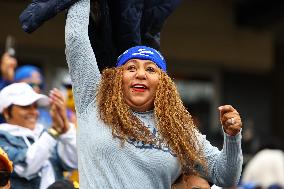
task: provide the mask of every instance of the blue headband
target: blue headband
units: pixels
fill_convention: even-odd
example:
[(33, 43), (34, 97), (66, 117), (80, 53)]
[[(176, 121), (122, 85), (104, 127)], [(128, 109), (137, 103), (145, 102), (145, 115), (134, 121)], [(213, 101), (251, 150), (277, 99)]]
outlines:
[(151, 60), (152, 61), (161, 69), (166, 72), (166, 63), (163, 56), (156, 50), (152, 48), (144, 46), (136, 46), (127, 50), (122, 54), (118, 57), (118, 59), (116, 67), (118, 67), (124, 65), (128, 60), (133, 59)]

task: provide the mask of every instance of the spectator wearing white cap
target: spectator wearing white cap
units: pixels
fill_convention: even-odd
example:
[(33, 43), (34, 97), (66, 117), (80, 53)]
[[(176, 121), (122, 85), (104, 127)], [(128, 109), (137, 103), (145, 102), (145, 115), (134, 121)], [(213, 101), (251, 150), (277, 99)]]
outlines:
[[(15, 57), (11, 56), (7, 53), (3, 53), (0, 64), (0, 70), (1, 74), (0, 79), (0, 90), (10, 84), (17, 82), (24, 82), (28, 84), (33, 88), (35, 92), (40, 93), (44, 87), (44, 79), (41, 69), (33, 65), (23, 65), (19, 67), (17, 67), (17, 60)], [(48, 107), (44, 106), (39, 106), (38, 109), (39, 113), (38, 122), (39, 123), (45, 126), (46, 130), (50, 127), (52, 122), (51, 117), (49, 113)], [(5, 121), (1, 115), (0, 118), (0, 123), (4, 123)]]
[[(62, 172), (66, 170), (72, 170), (77, 168), (76, 137), (74, 126), (67, 121), (66, 108), (63, 96), (58, 89), (51, 90), (49, 98), (45, 95), (36, 93), (31, 86), (25, 83), (14, 83), (2, 89), (0, 93), (0, 113), (2, 113), (7, 123), (0, 124), (0, 145), (7, 153), (9, 157), (14, 163), (14, 170), (11, 176), (11, 187), (17, 189), (30, 189), (34, 188), (45, 189), (57, 180), (63, 178)], [(46, 130), (41, 124), (37, 123), (38, 113), (37, 105), (40, 103), (47, 103), (50, 102), (50, 112), (53, 121), (50, 129)]]

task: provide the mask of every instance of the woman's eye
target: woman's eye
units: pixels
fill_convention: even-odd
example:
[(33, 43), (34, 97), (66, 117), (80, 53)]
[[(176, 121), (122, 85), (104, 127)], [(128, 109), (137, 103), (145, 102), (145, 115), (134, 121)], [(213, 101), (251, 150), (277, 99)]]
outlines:
[(146, 70), (147, 71), (152, 73), (155, 72), (155, 69), (151, 67), (147, 67)]
[(135, 71), (136, 70), (135, 66), (129, 66), (128, 65), (127, 70), (131, 71)]

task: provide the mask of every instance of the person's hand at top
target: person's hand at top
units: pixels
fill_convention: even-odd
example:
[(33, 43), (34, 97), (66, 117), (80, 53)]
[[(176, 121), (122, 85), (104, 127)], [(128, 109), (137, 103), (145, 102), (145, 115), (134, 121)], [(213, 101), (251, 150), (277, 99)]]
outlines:
[(15, 78), (14, 77), (15, 70), (17, 66), (17, 59), (11, 56), (7, 53), (5, 53), (2, 55), (1, 62), (1, 72), (2, 78), (6, 80), (11, 81)]
[(68, 131), (69, 127), (69, 124), (67, 116), (66, 107), (64, 96), (58, 89), (55, 88), (51, 90), (49, 96), (51, 104), (50, 111), (51, 116), (53, 121), (52, 122), (52, 128), (56, 130), (59, 134), (62, 134)]
[(218, 108), (220, 112), (220, 121), (222, 125), (225, 132), (226, 133), (231, 136), (234, 136), (239, 133), (242, 127), (242, 123), (241, 118), (237, 110), (235, 109), (230, 105), (225, 105), (218, 107)]

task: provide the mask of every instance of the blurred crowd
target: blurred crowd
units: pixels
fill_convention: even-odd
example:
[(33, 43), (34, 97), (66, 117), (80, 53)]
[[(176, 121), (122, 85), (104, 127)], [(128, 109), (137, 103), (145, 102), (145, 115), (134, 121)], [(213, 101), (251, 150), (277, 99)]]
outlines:
[(50, 90), (49, 97), (41, 93), (44, 87), (44, 79), (40, 68), (33, 65), (24, 65), (17, 68), (17, 59), (11, 56), (7, 53), (3, 53), (1, 61), (1, 75), (0, 110), (1, 114), (0, 137), (0, 146), (9, 156), (5, 155), (6, 159), (9, 157), (14, 166), (13, 173), (11, 168), (7, 170), (11, 173), (9, 176), (13, 188), (46, 188), (49, 186), (53, 188), (66, 185), (67, 181), (50, 186), (56, 181), (64, 179), (70, 180), (71, 185), (78, 185), (77, 163), (76, 144), (76, 126), (75, 109), (73, 100), (71, 82), (62, 81), (62, 85), (65, 89), (64, 93), (56, 88)]

